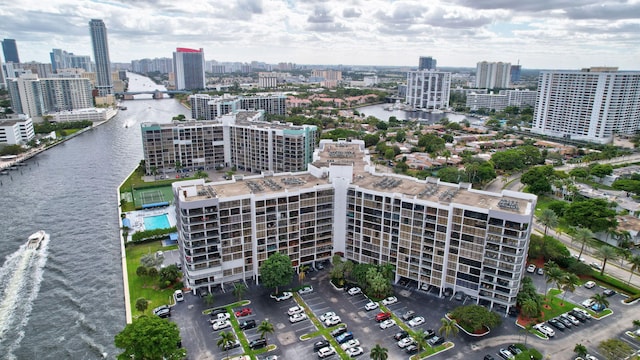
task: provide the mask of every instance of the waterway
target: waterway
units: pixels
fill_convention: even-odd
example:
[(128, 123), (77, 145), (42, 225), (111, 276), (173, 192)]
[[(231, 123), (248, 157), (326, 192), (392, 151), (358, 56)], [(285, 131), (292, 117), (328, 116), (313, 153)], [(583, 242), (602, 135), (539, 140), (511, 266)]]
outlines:
[[(114, 337), (125, 325), (124, 302), (119, 234), (119, 221), (115, 207), (118, 202), (116, 189), (123, 179), (135, 168), (142, 158), (140, 124), (144, 122), (170, 122), (172, 117), (181, 114), (189, 116), (188, 110), (173, 99), (153, 100), (149, 96), (139, 95), (146, 100), (135, 100), (122, 102), (127, 108), (110, 121), (26, 161), (25, 165), (0, 178), (0, 195), (2, 202), (0, 209), (0, 276), (0, 359), (113, 359), (119, 351), (114, 344)], [(50, 241), (38, 256), (30, 256), (24, 245), (28, 236), (41, 228), (50, 233)], [(130, 91), (140, 91), (164, 88), (141, 76), (130, 74)]]
[(462, 114), (450, 113), (435, 113), (419, 111), (407, 111), (399, 109), (387, 110), (391, 104), (375, 104), (377, 105), (372, 105), (361, 107), (357, 109), (360, 114), (364, 114), (366, 116), (373, 116), (383, 121), (388, 121), (391, 116), (395, 116), (399, 120), (414, 120), (429, 124), (437, 123), (437, 122), (446, 117), (451, 122), (463, 122), (466, 118), (471, 124), (479, 119), (469, 118)]

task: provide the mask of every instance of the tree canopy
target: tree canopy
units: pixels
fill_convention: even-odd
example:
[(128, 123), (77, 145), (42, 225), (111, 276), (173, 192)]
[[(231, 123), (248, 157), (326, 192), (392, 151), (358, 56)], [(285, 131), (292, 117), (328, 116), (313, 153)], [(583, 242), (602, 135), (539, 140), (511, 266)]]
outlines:
[(490, 311), (484, 307), (479, 305), (467, 305), (465, 306), (458, 307), (451, 312), (451, 317), (456, 320), (463, 328), (471, 330), (473, 332), (481, 331), (485, 326), (490, 328), (495, 327), (501, 324), (502, 318), (496, 313)]
[(143, 360), (161, 360), (165, 359), (172, 360), (174, 359), (179, 360), (186, 358), (186, 349), (177, 347), (180, 342), (180, 335), (179, 330), (176, 324), (156, 316), (143, 316), (136, 319), (125, 327), (120, 333), (115, 336), (115, 345), (119, 348), (125, 351), (116, 357), (120, 360), (140, 359)]
[(264, 286), (269, 287), (274, 287), (278, 294), (278, 287), (286, 285), (290, 283), (294, 274), (294, 270), (290, 259), (288, 256), (281, 253), (273, 253), (268, 259), (264, 261), (260, 268), (261, 281)]
[(573, 226), (586, 228), (590, 229), (594, 233), (608, 230), (617, 226), (617, 222), (615, 218), (616, 213), (607, 201), (600, 199), (587, 199), (582, 201), (575, 201), (568, 206), (564, 213), (564, 217), (568, 224)]

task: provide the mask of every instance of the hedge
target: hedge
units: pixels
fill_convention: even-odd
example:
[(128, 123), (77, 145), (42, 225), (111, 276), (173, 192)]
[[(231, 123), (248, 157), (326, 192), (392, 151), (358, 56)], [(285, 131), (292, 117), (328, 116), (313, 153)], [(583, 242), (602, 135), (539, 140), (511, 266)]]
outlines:
[(164, 235), (172, 233), (177, 232), (177, 227), (174, 227), (162, 229), (144, 230), (146, 231), (137, 232), (132, 235), (132, 242), (139, 242), (150, 239), (160, 238), (164, 237)]
[(596, 279), (628, 294), (633, 295), (640, 295), (640, 290), (634, 287), (629, 285), (624, 282), (606, 275), (600, 275), (600, 272), (593, 271), (592, 277)]

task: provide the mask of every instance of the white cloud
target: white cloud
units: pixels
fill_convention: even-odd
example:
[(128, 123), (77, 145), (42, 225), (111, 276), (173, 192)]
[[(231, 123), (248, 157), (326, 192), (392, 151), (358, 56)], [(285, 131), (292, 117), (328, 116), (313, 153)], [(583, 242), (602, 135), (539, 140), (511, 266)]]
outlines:
[(157, 0), (51, 0), (47, 1), (23, 0), (4, 3), (0, 9), (0, 38), (16, 38), (22, 60), (49, 61), (48, 54), (54, 46), (79, 54), (92, 55), (88, 26), (90, 18), (104, 19), (108, 29), (112, 61), (123, 62), (148, 57), (170, 57), (177, 46), (204, 48), (206, 58), (224, 61), (249, 61), (344, 64), (400, 65), (416, 66), (419, 55), (433, 55), (441, 66), (475, 66), (476, 62), (483, 60), (520, 62), (526, 68), (578, 68), (605, 63), (625, 69), (639, 68), (636, 59), (640, 57), (639, 21), (640, 0), (548, 0), (526, 1), (498, 0), (436, 0), (427, 2), (416, 0), (207, 0), (193, 1)]

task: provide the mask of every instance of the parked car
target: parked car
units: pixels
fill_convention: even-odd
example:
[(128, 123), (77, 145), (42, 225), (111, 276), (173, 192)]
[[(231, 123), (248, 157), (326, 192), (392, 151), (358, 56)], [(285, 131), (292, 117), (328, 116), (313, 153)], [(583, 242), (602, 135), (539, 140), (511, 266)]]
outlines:
[(230, 319), (230, 314), (228, 313), (219, 313), (217, 316), (210, 319), (210, 323), (213, 324), (219, 321), (231, 320)]
[(443, 290), (443, 295), (446, 297), (448, 297), (452, 295), (453, 293), (453, 288), (448, 287)]
[(349, 357), (356, 357), (364, 353), (364, 349), (362, 347), (356, 346), (358, 347), (353, 347), (346, 350), (347, 355), (349, 355)]
[(176, 290), (175, 289), (174, 296), (176, 302), (180, 302), (184, 301), (184, 296), (182, 290), (178, 290), (180, 289)]
[(454, 296), (454, 299), (458, 301), (463, 301), (465, 296), (465, 293), (461, 291), (457, 291)]
[(522, 353), (522, 350), (515, 345), (516, 344), (512, 344), (508, 346), (508, 350), (514, 355), (516, 356), (521, 353)]
[(376, 302), (370, 301), (365, 305), (365, 310), (370, 311), (378, 308), (379, 306)]
[(304, 320), (307, 319), (307, 315), (303, 313), (297, 313), (299, 314), (295, 314), (289, 317), (289, 321), (292, 323), (296, 323)]
[(499, 354), (503, 359), (507, 360), (511, 360), (516, 358), (515, 357), (509, 350), (502, 348), (499, 350)]
[(322, 340), (315, 343), (314, 344), (313, 352), (318, 352), (321, 348), (328, 347), (330, 343), (326, 340)]
[(304, 309), (301, 307), (299, 306), (295, 306), (288, 309), (287, 315), (292, 316), (296, 314), (298, 314), (304, 312)]
[(211, 317), (213, 318), (217, 318), (219, 314), (227, 313), (227, 310), (223, 308), (218, 308), (220, 309), (214, 309), (210, 314)]
[(580, 304), (586, 308), (588, 308), (595, 304), (595, 300), (589, 298), (585, 300)]
[(568, 313), (564, 313), (566, 314), (559, 315), (563, 318), (571, 322), (574, 326), (578, 326), (580, 323), (580, 322), (577, 318), (572, 315)]
[(489, 354), (488, 354), (484, 356), (483, 360), (495, 360), (493, 356)]
[(573, 316), (579, 320), (580, 322), (584, 322), (588, 319), (587, 318), (584, 314), (584, 313), (573, 310), (572, 310), (568, 312), (568, 314)]
[(571, 328), (573, 324), (569, 320), (562, 317), (563, 316), (559, 316), (556, 318), (555, 319), (560, 322), (567, 328)]
[(405, 348), (407, 346), (415, 343), (415, 340), (411, 337), (407, 337), (403, 339), (402, 339), (397, 342), (397, 346), (401, 348)]
[(418, 352), (419, 348), (415, 344), (411, 344), (405, 348), (405, 352), (410, 355), (416, 354)]
[(436, 346), (441, 344), (444, 343), (444, 338), (439, 336), (435, 336), (428, 340), (427, 339), (427, 343), (431, 346)]
[(153, 314), (162, 318), (170, 317), (171, 315), (171, 309), (170, 307), (166, 305), (162, 305), (153, 309)]
[(591, 316), (586, 310), (579, 308), (575, 307), (573, 310), (579, 312), (580, 312), (588, 319), (592, 318), (591, 317)]
[(247, 316), (252, 314), (252, 309), (250, 308), (244, 308), (240, 310), (235, 312), (236, 317), (240, 317)]
[(409, 326), (414, 327), (421, 325), (425, 322), (425, 321), (424, 317), (420, 316), (418, 316), (409, 321), (408, 324)]
[(593, 268), (598, 270), (602, 270), (602, 268), (601, 264), (595, 262), (591, 262), (590, 265)]
[(228, 320), (218, 320), (212, 324), (212, 327), (214, 331), (217, 331), (231, 326), (231, 322)]
[(249, 343), (249, 347), (252, 349), (257, 349), (265, 347), (267, 343), (266, 340), (267, 339), (255, 339)]
[(290, 292), (284, 292), (278, 295), (270, 295), (278, 302), (290, 299), (292, 297), (292, 293)]
[(550, 327), (543, 324), (537, 324), (539, 325), (535, 325), (534, 328), (535, 329), (539, 331), (545, 335), (549, 337), (554, 337), (555, 335), (555, 334), (554, 330), (550, 328)]
[(323, 322), (327, 319), (331, 317), (336, 316), (336, 313), (334, 312), (327, 312), (319, 316), (320, 321)]
[(324, 325), (328, 327), (336, 325), (342, 322), (340, 317), (339, 316), (335, 316), (330, 318), (329, 318), (324, 321)]
[(616, 294), (617, 292), (611, 289), (605, 289), (603, 292), (603, 293), (605, 296), (610, 297)]
[(397, 303), (398, 299), (394, 296), (390, 296), (382, 300), (382, 304), (386, 306), (389, 305), (396, 303)]
[(390, 312), (381, 312), (376, 315), (375, 319), (377, 322), (381, 322), (386, 320), (392, 317)]
[(561, 331), (564, 331), (566, 328), (563, 324), (554, 318), (555, 319), (550, 319), (546, 322), (555, 328)]
[(325, 358), (335, 354), (335, 350), (330, 346), (323, 348), (318, 351), (317, 354), (319, 358)]
[(347, 291), (349, 295), (353, 296), (362, 292), (360, 287), (354, 287), (352, 288), (351, 288)]
[(347, 326), (345, 325), (344, 327), (340, 327), (331, 331), (331, 335), (335, 338), (336, 338), (341, 335), (347, 332)]
[(310, 284), (309, 286), (305, 286), (304, 288), (298, 290), (298, 293), (301, 295), (312, 293), (314, 289), (313, 288)]
[(538, 268), (536, 272), (538, 276), (539, 275), (544, 275), (544, 269), (542, 268)]
[(241, 344), (240, 344), (239, 340), (236, 339), (235, 341), (228, 343), (223, 346), (223, 348), (225, 351), (230, 350), (235, 348), (240, 347)]
[(604, 305), (596, 303), (597, 304), (592, 305), (591, 308), (592, 310), (596, 312), (600, 312), (606, 309), (606, 307)]
[(255, 320), (251, 319), (243, 322), (239, 324), (240, 329), (243, 330), (251, 329), (256, 327), (256, 323)]
[(340, 344), (342, 344), (354, 338), (352, 332), (346, 332), (336, 337), (336, 341)]
[(382, 329), (386, 329), (395, 326), (396, 324), (395, 320), (391, 319), (387, 319), (379, 324), (379, 327)]
[(526, 270), (529, 273), (534, 273), (536, 269), (536, 266), (534, 264), (530, 264), (530, 266), (529, 264)]
[(352, 339), (342, 344), (341, 347), (344, 350), (346, 350), (350, 348), (355, 347), (360, 345), (360, 342), (356, 339)]
[(432, 329), (427, 329), (429, 330), (424, 330), (424, 339), (427, 340), (435, 336), (435, 331)]
[(403, 320), (407, 321), (413, 319), (415, 316), (415, 311), (411, 310), (410, 310), (406, 312), (401, 316)]
[(401, 330), (393, 336), (394, 340), (398, 341), (403, 339), (407, 337), (408, 336), (408, 332), (403, 330)]
[(596, 286), (596, 283), (593, 281), (587, 281), (584, 285), (585, 288), (590, 289)]

